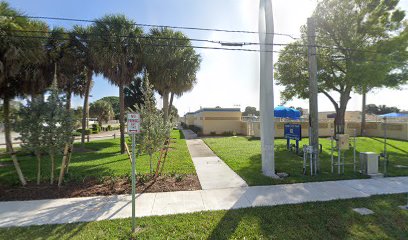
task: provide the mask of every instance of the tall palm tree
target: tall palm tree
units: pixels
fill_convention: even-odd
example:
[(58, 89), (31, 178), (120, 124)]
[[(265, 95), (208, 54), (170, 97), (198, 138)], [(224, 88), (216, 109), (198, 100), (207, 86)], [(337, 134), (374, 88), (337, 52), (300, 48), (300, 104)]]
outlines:
[(108, 78), (111, 82), (119, 87), (120, 109), (120, 116), (119, 116), (121, 140), (121, 153), (125, 153), (124, 122), (125, 107), (124, 102), (124, 88), (142, 69), (142, 59), (141, 48), (139, 38), (143, 34), (143, 30), (135, 25), (134, 21), (128, 19), (122, 15), (108, 15), (100, 19), (97, 19), (92, 27), (92, 31), (95, 37), (95, 48), (94, 50), (97, 56), (97, 67), (96, 71), (103, 74), (104, 77)]
[(172, 84), (172, 88), (170, 96), (170, 101), (168, 110), (169, 114), (172, 108), (174, 96), (181, 97), (184, 93), (189, 91), (193, 88), (197, 81), (196, 75), (200, 67), (201, 59), (200, 55), (196, 53), (192, 47), (183, 48), (179, 57), (178, 63), (175, 70), (176, 71), (176, 75), (174, 84)]
[(84, 148), (85, 138), (85, 132), (87, 124), (87, 120), (89, 117), (89, 99), (90, 91), (92, 87), (92, 76), (96, 67), (96, 58), (94, 48), (94, 42), (93, 40), (94, 36), (91, 31), (91, 27), (74, 26), (73, 33), (74, 37), (72, 41), (82, 53), (82, 61), (84, 68), (84, 73), (86, 81), (85, 86), (82, 97), (84, 98), (82, 117), (81, 147)]
[(43, 46), (41, 38), (34, 38), (27, 36), (28, 33), (18, 31), (25, 30), (43, 30), (44, 24), (40, 24), (21, 17), (14, 17), (22, 14), (14, 10), (5, 2), (0, 2), (0, 14), (9, 17), (0, 17), (0, 24), (0, 54), (0, 96), (3, 100), (4, 127), (6, 144), (8, 151), (11, 157), (21, 184), (26, 186), (26, 181), (22, 172), (18, 161), (12, 146), (10, 116), (10, 101), (15, 97), (31, 93), (26, 91), (33, 88), (27, 87), (27, 76), (32, 75), (33, 65), (41, 62), (43, 50)]
[[(144, 48), (146, 66), (152, 83), (154, 87), (162, 97), (163, 101), (163, 113), (164, 121), (167, 121), (169, 110), (171, 107), (174, 95), (180, 95), (185, 91), (192, 88), (195, 82), (195, 75), (198, 70), (201, 60), (199, 55), (195, 53), (194, 49), (191, 47), (191, 43), (187, 36), (180, 32), (167, 28), (154, 28), (150, 30), (149, 38), (146, 41), (146, 45)], [(169, 95), (170, 97), (170, 104), (169, 101)]]

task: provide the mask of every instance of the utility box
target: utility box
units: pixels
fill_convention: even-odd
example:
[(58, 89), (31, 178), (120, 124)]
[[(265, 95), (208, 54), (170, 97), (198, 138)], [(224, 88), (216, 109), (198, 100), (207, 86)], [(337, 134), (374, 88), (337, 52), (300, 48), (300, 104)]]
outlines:
[(367, 174), (369, 175), (378, 174), (378, 160), (379, 156), (377, 153), (371, 152), (361, 152), (360, 155), (360, 163), (362, 168), (361, 170)]
[(337, 137), (337, 148), (341, 150), (348, 150), (349, 148), (349, 135), (347, 134), (338, 134)]

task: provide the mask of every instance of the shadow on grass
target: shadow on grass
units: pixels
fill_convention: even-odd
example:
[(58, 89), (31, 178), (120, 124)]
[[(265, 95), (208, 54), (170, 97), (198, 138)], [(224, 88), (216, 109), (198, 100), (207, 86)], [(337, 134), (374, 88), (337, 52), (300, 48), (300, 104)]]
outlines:
[[(389, 143), (388, 141), (386, 145), (396, 149), (406, 154), (408, 154), (408, 151), (404, 150), (405, 149), (401, 149), (401, 148)], [(371, 137), (370, 137), (370, 139), (374, 140), (381, 143), (385, 143), (377, 138)], [(399, 141), (401, 141), (400, 139)]]
[[(406, 224), (408, 224), (408, 218), (406, 214), (400, 210), (398, 210), (398, 206), (405, 203), (406, 196), (404, 194), (385, 196), (378, 196), (367, 198), (360, 198), (348, 200), (337, 200), (325, 202), (319, 202), (290, 205), (285, 205), (270, 207), (257, 207), (248, 209), (228, 210), (211, 233), (208, 239), (231, 239), (237, 236), (257, 237), (268, 239), (338, 239), (357, 238), (375, 236), (385, 239), (400, 239), (406, 237)], [(357, 207), (367, 207), (376, 213), (371, 216), (361, 216), (351, 210)], [(234, 205), (233, 208), (240, 206)], [(254, 233), (258, 235), (250, 235)], [(244, 195), (240, 198), (245, 198)]]

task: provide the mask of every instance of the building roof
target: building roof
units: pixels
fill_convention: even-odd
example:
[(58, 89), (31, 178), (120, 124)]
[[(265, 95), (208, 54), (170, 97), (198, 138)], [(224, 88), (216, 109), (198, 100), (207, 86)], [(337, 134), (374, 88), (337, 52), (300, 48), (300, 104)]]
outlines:
[(189, 112), (184, 115), (196, 114), (202, 112), (241, 112), (240, 108), (202, 108), (194, 112)]

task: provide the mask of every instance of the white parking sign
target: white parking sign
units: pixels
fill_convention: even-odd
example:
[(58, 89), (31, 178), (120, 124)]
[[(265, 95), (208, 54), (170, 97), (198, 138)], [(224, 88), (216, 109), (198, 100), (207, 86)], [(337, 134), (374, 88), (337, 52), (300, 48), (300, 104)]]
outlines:
[(140, 133), (140, 123), (141, 119), (140, 118), (140, 114), (138, 113), (128, 113), (127, 119), (128, 133), (131, 134)]

